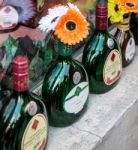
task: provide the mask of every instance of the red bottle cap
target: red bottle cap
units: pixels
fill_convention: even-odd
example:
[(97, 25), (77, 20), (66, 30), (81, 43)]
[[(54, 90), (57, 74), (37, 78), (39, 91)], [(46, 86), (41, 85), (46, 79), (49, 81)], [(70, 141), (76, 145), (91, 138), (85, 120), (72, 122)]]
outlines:
[(97, 3), (96, 8), (96, 15), (99, 16), (107, 16), (108, 12), (107, 4), (105, 3)]
[(29, 71), (28, 62), (28, 58), (22, 56), (18, 56), (14, 58), (13, 63), (13, 86), (14, 90), (15, 90), (19, 92), (25, 91), (28, 90), (28, 81)]
[(107, 3), (97, 3), (96, 8), (96, 29), (102, 30), (106, 30), (108, 27), (108, 12)]
[(24, 74), (28, 74), (29, 69), (28, 68), (28, 58), (26, 57), (20, 56), (18, 56), (14, 58), (13, 63), (13, 73), (16, 74), (21, 74), (19, 75)]

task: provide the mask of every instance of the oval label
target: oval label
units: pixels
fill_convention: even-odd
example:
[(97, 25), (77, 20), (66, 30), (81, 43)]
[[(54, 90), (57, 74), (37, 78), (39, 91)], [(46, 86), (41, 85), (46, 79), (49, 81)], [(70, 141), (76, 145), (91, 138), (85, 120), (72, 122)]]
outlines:
[(108, 38), (107, 43), (108, 47), (111, 49), (115, 48), (114, 47), (114, 42), (112, 38)]
[(81, 78), (81, 74), (79, 72), (75, 72), (73, 76), (73, 80), (74, 84), (78, 84), (80, 82)]
[(131, 61), (133, 58), (135, 54), (136, 49), (135, 44), (134, 38), (130, 38), (126, 47), (125, 56), (127, 62)]
[(73, 88), (66, 97), (64, 103), (63, 107), (65, 111), (65, 112), (69, 113), (73, 113), (75, 114), (81, 111), (83, 108), (88, 98), (89, 92), (89, 87), (88, 82), (82, 82), (80, 83)]
[(29, 102), (26, 108), (26, 110), (30, 116), (34, 116), (37, 112), (37, 106), (36, 102), (32, 101), (30, 102)]
[(42, 114), (38, 114), (34, 116), (29, 122), (24, 132), (21, 144), (21, 150), (44, 150), (47, 139), (48, 128), (47, 123), (46, 117)]
[(120, 77), (122, 69), (122, 61), (121, 56), (119, 52), (120, 51), (114, 50), (112, 50), (109, 54), (105, 62), (104, 68), (103, 71), (103, 78), (104, 82), (106, 85), (110, 85), (117, 81)]

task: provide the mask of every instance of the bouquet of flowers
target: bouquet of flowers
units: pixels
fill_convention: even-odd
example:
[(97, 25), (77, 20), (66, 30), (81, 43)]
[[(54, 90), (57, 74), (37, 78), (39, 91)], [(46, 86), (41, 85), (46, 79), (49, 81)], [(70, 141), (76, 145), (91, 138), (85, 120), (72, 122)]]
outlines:
[(89, 33), (89, 24), (81, 13), (77, 6), (76, 6), (71, 3), (66, 4), (68, 5), (58, 5), (48, 10), (48, 15), (47, 15), (40, 20), (39, 25), (40, 23), (39, 28), (44, 31), (49, 32), (49, 31), (53, 31), (54, 35), (63, 43), (69, 45), (75, 45), (81, 42), (85, 38), (86, 38)]

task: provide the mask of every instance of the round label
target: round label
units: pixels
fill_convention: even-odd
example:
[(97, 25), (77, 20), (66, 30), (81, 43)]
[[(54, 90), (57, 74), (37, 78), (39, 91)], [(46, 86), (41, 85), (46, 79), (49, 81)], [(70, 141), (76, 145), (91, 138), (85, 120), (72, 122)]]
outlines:
[(114, 47), (114, 43), (113, 39), (109, 38), (107, 41), (107, 44), (110, 49), (113, 49)]
[(103, 71), (103, 77), (105, 84), (110, 85), (112, 84), (120, 78), (121, 73), (122, 69), (122, 65), (121, 56), (119, 52), (120, 51), (114, 50), (111, 52), (110, 52), (105, 62), (104, 68)]
[(81, 78), (81, 74), (79, 72), (75, 72), (73, 76), (73, 80), (74, 84), (78, 84), (80, 82)]
[(88, 98), (89, 92), (89, 87), (88, 82), (82, 82), (80, 83), (73, 88), (66, 97), (64, 103), (63, 107), (66, 112), (69, 113), (73, 113), (75, 114), (79, 112), (83, 109), (84, 105), (86, 102)]
[(47, 139), (47, 134), (48, 130), (47, 121), (44, 115), (42, 114), (38, 114), (36, 115), (31, 119), (26, 128), (22, 139), (21, 146), (21, 150), (43, 150), (45, 146)]
[(0, 30), (11, 29), (15, 27), (17, 25), (18, 21), (18, 14), (16, 10), (17, 9), (12, 8), (14, 7), (8, 6), (3, 7), (0, 11)]
[(34, 116), (37, 112), (37, 106), (36, 102), (32, 101), (28, 103), (30, 104), (27, 105), (27, 111), (30, 116)]
[(134, 38), (130, 38), (130, 40), (129, 40), (127, 45), (126, 47), (125, 56), (127, 62), (128, 60), (128, 62), (132, 60), (135, 54), (135, 50), (136, 50)]

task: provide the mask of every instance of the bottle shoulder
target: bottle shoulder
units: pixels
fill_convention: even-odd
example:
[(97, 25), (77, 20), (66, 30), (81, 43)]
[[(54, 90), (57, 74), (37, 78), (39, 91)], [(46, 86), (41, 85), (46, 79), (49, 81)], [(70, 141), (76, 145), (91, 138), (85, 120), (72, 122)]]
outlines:
[(76, 60), (71, 57), (70, 58), (66, 58), (62, 59), (64, 58), (58, 60), (58, 58), (54, 63), (53, 61), (53, 65), (52, 63), (47, 70), (45, 77), (45, 78), (49, 76), (51, 77), (52, 76), (57, 76), (59, 74), (69, 75), (67, 74), (71, 71), (79, 70), (83, 70), (81, 71), (85, 70), (82, 64), (81, 62), (80, 64), (80, 62)]
[[(89, 68), (91, 68), (93, 65), (93, 68), (96, 68), (96, 66), (100, 66), (101, 69), (101, 65), (102, 67), (109, 54), (113, 52), (114, 51), (118, 51), (116, 52), (120, 54), (118, 55), (122, 55), (120, 53), (120, 49), (119, 45), (117, 41), (110, 33), (106, 32), (101, 32), (97, 31), (98, 33), (93, 36), (91, 42), (90, 40), (90, 44), (89, 42), (84, 49), (82, 60), (83, 63), (85, 67), (89, 67), (86, 70)], [(104, 63), (101, 63), (102, 62)]]
[[(36, 119), (42, 123), (43, 121), (43, 123), (42, 127), (46, 129), (43, 135), (46, 139), (47, 136), (48, 120), (46, 112), (43, 104), (38, 97), (36, 99), (36, 96), (28, 94), (25, 93), (24, 95), (12, 93), (8, 99), (6, 97), (6, 101), (0, 110), (0, 135), (1, 133), (0, 142), (0, 148), (3, 149), (8, 149), (10, 145), (10, 149), (21, 149), (22, 143), (20, 143), (27, 139), (22, 138), (30, 134), (34, 134), (34, 132), (37, 134), (37, 130), (35, 130), (30, 132), (29, 130), (32, 129), (32, 126)], [(37, 126), (40, 130), (41, 128), (41, 127), (38, 123)], [(28, 100), (25, 99), (27, 98)], [(10, 136), (10, 140), (9, 138)]]
[(87, 74), (85, 70), (85, 69), (81, 63), (76, 60), (72, 58), (69, 62), (67, 61), (66, 63), (66, 61), (61, 63), (61, 62), (56, 64), (54, 67), (55, 68), (50, 69), (45, 75), (45, 76), (42, 88), (43, 93), (46, 93), (43, 91), (49, 90), (51, 91), (52, 90), (54, 91), (61, 88), (63, 91), (63, 86), (72, 88), (74, 86), (73, 79), (74, 76), (78, 76), (80, 77), (81, 75), (82, 80), (87, 80)]
[(2, 122), (9, 122), (10, 119), (10, 124), (15, 124), (19, 122), (17, 121), (24, 119), (22, 118), (26, 118), (30, 119), (35, 115), (39, 113), (41, 113), (45, 115), (46, 117), (46, 110), (43, 103), (42, 103), (40, 99), (33, 95), (28, 91), (26, 92), (20, 93), (12, 92), (10, 96), (4, 99), (5, 103), (4, 102), (2, 107), (1, 105), (0, 114), (0, 126)]
[(119, 41), (120, 45), (122, 40), (123, 43), (124, 39), (126, 44), (128, 40), (132, 38), (134, 39), (133, 33), (129, 30), (125, 31), (120, 30), (118, 29), (115, 34), (115, 38)]
[(117, 49), (118, 51), (119, 47), (117, 40), (107, 31), (95, 31), (95, 33), (86, 45), (84, 49), (84, 55), (82, 56), (86, 57), (85, 54), (86, 52), (86, 56), (87, 55), (91, 54), (90, 55), (96, 54), (96, 55), (98, 54), (99, 55), (103, 54), (104, 51), (108, 52), (115, 48), (116, 49)]

